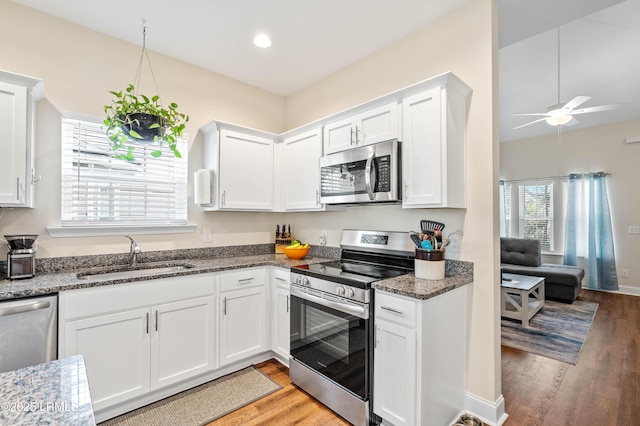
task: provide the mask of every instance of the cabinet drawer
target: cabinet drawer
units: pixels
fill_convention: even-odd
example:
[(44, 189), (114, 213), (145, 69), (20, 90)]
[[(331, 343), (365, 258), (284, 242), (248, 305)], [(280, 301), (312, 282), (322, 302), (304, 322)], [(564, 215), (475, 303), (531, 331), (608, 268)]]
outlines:
[(375, 297), (375, 315), (376, 319), (382, 319), (412, 327), (416, 327), (417, 317), (417, 309), (416, 302), (408, 299), (395, 296), (388, 293), (376, 292)]
[(235, 290), (239, 288), (257, 286), (266, 284), (266, 268), (257, 268), (255, 269), (244, 269), (231, 272), (223, 273), (220, 276), (220, 291), (224, 291)]
[(290, 271), (286, 269), (278, 268), (273, 268), (273, 281), (276, 285), (280, 287), (289, 288), (290, 278)]

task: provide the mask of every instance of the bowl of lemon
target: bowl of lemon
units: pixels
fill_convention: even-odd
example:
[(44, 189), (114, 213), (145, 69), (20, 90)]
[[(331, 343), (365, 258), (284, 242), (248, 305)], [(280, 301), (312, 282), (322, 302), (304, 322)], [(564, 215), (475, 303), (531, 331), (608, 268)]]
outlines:
[(289, 259), (298, 260), (302, 259), (309, 253), (310, 247), (309, 243), (303, 244), (300, 242), (296, 242), (292, 244), (283, 248), (284, 253)]

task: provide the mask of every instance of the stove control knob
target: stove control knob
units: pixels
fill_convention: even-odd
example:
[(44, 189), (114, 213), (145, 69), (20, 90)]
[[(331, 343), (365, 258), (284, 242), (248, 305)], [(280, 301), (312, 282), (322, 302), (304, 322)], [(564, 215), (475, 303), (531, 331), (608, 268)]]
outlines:
[(346, 289), (344, 287), (340, 286), (336, 288), (336, 294), (342, 296), (344, 296), (346, 292)]
[(355, 296), (355, 292), (354, 289), (350, 288), (349, 287), (346, 291), (346, 296), (351, 298)]
[(302, 278), (302, 285), (307, 286), (311, 285), (310, 284), (310, 282), (308, 278), (307, 277), (303, 277), (305, 278)]
[(295, 280), (296, 284), (302, 284), (302, 277), (298, 276), (297, 276)]

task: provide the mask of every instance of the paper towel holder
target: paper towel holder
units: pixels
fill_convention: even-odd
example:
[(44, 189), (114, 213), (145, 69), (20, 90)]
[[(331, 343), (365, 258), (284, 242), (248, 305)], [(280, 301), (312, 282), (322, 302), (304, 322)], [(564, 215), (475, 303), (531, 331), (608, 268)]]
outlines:
[(209, 206), (212, 204), (213, 196), (213, 170), (207, 169), (200, 169), (194, 173), (194, 203), (203, 206)]

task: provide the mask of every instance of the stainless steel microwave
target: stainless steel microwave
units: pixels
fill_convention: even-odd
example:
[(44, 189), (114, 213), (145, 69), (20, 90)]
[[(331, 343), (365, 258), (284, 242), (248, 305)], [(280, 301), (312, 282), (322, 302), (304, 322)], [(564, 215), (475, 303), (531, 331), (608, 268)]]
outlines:
[(401, 143), (396, 139), (351, 149), (326, 155), (320, 158), (320, 199), (323, 204), (342, 204), (394, 202), (401, 201)]

